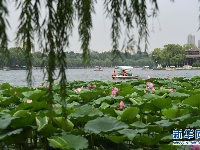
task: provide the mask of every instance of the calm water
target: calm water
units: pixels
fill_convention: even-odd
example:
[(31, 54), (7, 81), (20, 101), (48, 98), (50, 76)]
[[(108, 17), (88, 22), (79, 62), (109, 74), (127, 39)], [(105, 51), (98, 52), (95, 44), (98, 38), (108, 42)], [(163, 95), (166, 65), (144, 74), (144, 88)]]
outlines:
[[(112, 80), (111, 75), (114, 69), (112, 68), (106, 68), (105, 67), (103, 71), (94, 71), (94, 67), (89, 69), (70, 69), (66, 70), (67, 76), (68, 81), (81, 80), (85, 81), (98, 80), (106, 81), (107, 80)], [(133, 68), (132, 71), (133, 75), (137, 75), (141, 78), (145, 79), (148, 75), (152, 77), (161, 78), (166, 78), (169, 74), (170, 76), (171, 77), (183, 77), (190, 78), (197, 75), (200, 75), (200, 70), (177, 70), (173, 71), (159, 70), (141, 70), (141, 68)], [(7, 82), (14, 86), (27, 86), (26, 79), (26, 71), (24, 70), (16, 70), (4, 71), (0, 70), (0, 83)], [(39, 85), (43, 82), (45, 81), (44, 74), (42, 70), (33, 70), (33, 75), (34, 85), (35, 87)]]

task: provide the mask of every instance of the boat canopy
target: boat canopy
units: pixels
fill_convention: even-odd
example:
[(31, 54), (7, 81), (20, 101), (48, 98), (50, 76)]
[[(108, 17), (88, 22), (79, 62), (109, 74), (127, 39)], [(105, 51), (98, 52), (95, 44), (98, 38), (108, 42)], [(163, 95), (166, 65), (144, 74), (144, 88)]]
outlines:
[(124, 70), (128, 69), (132, 69), (134, 67), (130, 66), (118, 66), (115, 68), (122, 69), (126, 69)]
[(149, 68), (149, 66), (145, 66), (142, 68)]

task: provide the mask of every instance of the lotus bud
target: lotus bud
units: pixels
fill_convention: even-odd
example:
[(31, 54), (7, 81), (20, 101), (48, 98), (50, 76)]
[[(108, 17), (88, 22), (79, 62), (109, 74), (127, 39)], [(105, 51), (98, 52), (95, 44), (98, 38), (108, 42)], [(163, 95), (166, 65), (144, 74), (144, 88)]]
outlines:
[(140, 119), (140, 115), (138, 113), (136, 116), (137, 119)]
[(146, 121), (148, 117), (145, 115), (144, 118)]

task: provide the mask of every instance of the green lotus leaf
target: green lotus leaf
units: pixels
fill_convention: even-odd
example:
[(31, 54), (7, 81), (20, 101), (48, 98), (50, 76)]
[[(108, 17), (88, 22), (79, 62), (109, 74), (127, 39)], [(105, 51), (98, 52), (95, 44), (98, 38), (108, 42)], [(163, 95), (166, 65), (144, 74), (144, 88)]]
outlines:
[(125, 140), (125, 136), (116, 136), (112, 135), (114, 136), (107, 136), (105, 137), (113, 142), (118, 144)]
[(6, 129), (10, 124), (12, 120), (16, 118), (17, 117), (11, 117), (4, 119), (0, 119), (0, 129)]
[(191, 117), (191, 115), (190, 114), (187, 114), (183, 115), (179, 117), (172, 119), (174, 122), (176, 120), (183, 121), (187, 119), (190, 119)]
[(0, 140), (4, 140), (3, 139), (12, 135), (19, 134), (24, 130), (22, 129), (17, 129), (9, 132), (3, 133), (3, 131), (0, 135)]
[(68, 134), (70, 135), (65, 135), (60, 137), (63, 139), (68, 143), (67, 148), (68, 149), (73, 149), (77, 150), (86, 149), (88, 148), (88, 140), (81, 136), (79, 136)]
[(188, 123), (187, 128), (200, 128), (200, 120), (196, 120), (198, 121), (191, 123), (193, 124), (189, 124)]
[(16, 111), (13, 115), (15, 117), (19, 117), (23, 116), (27, 114), (28, 111), (29, 113), (29, 110), (20, 110)]
[(102, 109), (106, 109), (107, 108), (111, 106), (107, 103), (103, 102), (100, 107)]
[(69, 131), (73, 129), (74, 125), (70, 120), (66, 119), (63, 117), (54, 117), (53, 119), (56, 125), (60, 128), (61, 128), (66, 131)]
[(126, 83), (121, 83), (119, 87), (116, 87), (120, 89), (118, 93), (120, 95), (125, 97), (126, 95), (131, 94), (138, 91), (137, 89), (132, 87), (130, 84)]
[(3, 83), (0, 85), (0, 89), (6, 90), (4, 89), (10, 89), (12, 87), (9, 83), (5, 82), (6, 83)]
[(48, 138), (48, 140), (51, 144), (52, 145), (56, 148), (65, 149), (76, 149), (74, 150), (86, 149), (88, 146), (88, 142), (85, 138), (81, 136), (69, 135), (65, 135), (63, 136), (54, 136), (50, 138)]
[(126, 137), (130, 140), (133, 140), (137, 134), (137, 131), (132, 129), (121, 129), (123, 130), (119, 130), (118, 132)]
[(163, 128), (161, 126), (157, 125), (148, 125), (147, 127), (149, 132), (155, 132), (159, 133), (163, 131)]
[(36, 123), (38, 127), (37, 130), (38, 131), (40, 132), (42, 130), (48, 125), (48, 120), (50, 119), (46, 116), (43, 118), (38, 116), (34, 119), (36, 119)]
[(188, 104), (194, 107), (200, 107), (200, 101), (199, 100), (200, 94), (195, 94), (197, 95), (192, 95), (183, 101), (184, 104)]
[(109, 107), (106, 108), (101, 110), (104, 115), (108, 115), (113, 117), (117, 117), (116, 110), (112, 108), (107, 108)]
[(135, 128), (145, 128), (149, 125), (147, 124), (145, 124), (139, 121), (137, 121), (129, 125)]
[(5, 107), (7, 107), (11, 104), (15, 104), (19, 103), (19, 98), (15, 96), (13, 97), (1, 97), (0, 100), (0, 105), (1, 105)]
[(34, 101), (33, 99), (32, 103), (28, 103), (26, 102), (27, 100), (28, 99), (24, 100), (25, 102), (20, 104), (17, 109), (18, 110), (26, 110), (26, 109), (30, 110), (31, 109), (33, 111), (44, 110), (44, 109), (48, 110), (48, 106), (46, 101), (40, 101), (42, 102)]
[(81, 97), (84, 102), (86, 102), (91, 101), (95, 99), (100, 98), (103, 92), (101, 91), (90, 91), (86, 90), (88, 91), (81, 91), (80, 94)]
[(122, 122), (109, 117), (103, 117), (101, 118), (97, 118), (93, 120), (87, 122), (84, 128), (87, 130), (85, 131), (87, 131), (98, 134), (102, 132), (108, 132), (117, 130), (121, 129), (128, 128), (128, 125)]
[(134, 117), (135, 118), (139, 111), (139, 108), (135, 107), (130, 107), (126, 109), (121, 116), (121, 120), (129, 123), (133, 122)]
[(93, 116), (101, 116), (104, 114), (102, 112), (95, 108), (89, 105), (85, 105), (80, 107), (71, 115), (74, 117), (78, 117)]
[(32, 126), (35, 125), (35, 113), (31, 113), (33, 114), (29, 114), (25, 116), (21, 116), (16, 118), (17, 119), (13, 119), (10, 125), (12, 128), (23, 128), (28, 126)]
[(78, 95), (74, 95), (76, 94), (72, 95), (68, 95), (70, 96), (67, 98), (67, 103), (70, 103), (74, 101), (80, 101), (81, 99), (82, 98)]
[(175, 108), (177, 109), (173, 108), (169, 108), (171, 109), (167, 109), (163, 110), (162, 114), (168, 119), (171, 119), (176, 118), (189, 113), (189, 110), (187, 109), (181, 109)]
[(56, 148), (61, 148), (59, 149), (65, 148), (68, 144), (65, 140), (60, 137), (56, 136), (55, 136), (51, 138), (48, 138), (48, 140), (50, 143), (50, 144)]
[(168, 135), (162, 138), (161, 141), (169, 141), (173, 140), (173, 136), (171, 134), (169, 135)]
[(185, 98), (191, 96), (188, 94), (176, 92), (173, 92), (169, 94), (170, 97), (181, 98)]
[(125, 110), (121, 111), (123, 110), (118, 110), (114, 109), (115, 113), (119, 116), (121, 116)]
[(171, 100), (167, 98), (159, 98), (152, 100), (152, 102), (151, 103), (155, 106), (160, 109), (167, 108), (169, 108), (171, 105)]
[(80, 105), (80, 103), (74, 101), (71, 103), (67, 103), (67, 108), (72, 108), (76, 106)]
[(168, 127), (174, 124), (179, 124), (176, 122), (171, 122), (168, 120), (163, 120), (155, 122), (156, 124), (161, 126), (164, 127)]
[[(173, 144), (169, 145), (165, 144), (160, 144), (160, 149), (163, 150), (179, 150), (183, 149), (182, 146), (172, 145)], [(188, 148), (187, 150), (189, 150)]]
[(182, 87), (186, 87), (186, 89), (191, 90), (193, 89), (193, 86), (188, 82), (182, 82)]
[(161, 97), (155, 94), (149, 93), (145, 93), (147, 94), (144, 94), (143, 98), (149, 100), (158, 98)]
[(112, 102), (113, 101), (113, 97), (111, 96), (105, 96), (107, 97), (102, 97), (97, 99), (93, 101), (93, 103), (98, 104), (100, 104), (104, 102)]
[(43, 96), (44, 96), (46, 92), (41, 90), (35, 90), (33, 91), (29, 91), (21, 93), (27, 98), (33, 100), (38, 100)]

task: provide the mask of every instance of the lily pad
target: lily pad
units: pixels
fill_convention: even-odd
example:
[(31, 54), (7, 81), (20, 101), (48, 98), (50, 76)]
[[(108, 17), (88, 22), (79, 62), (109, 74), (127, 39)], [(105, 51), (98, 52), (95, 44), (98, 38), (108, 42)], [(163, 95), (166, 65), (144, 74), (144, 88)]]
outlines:
[(109, 117), (101, 117), (103, 118), (98, 118), (90, 121), (86, 124), (84, 128), (87, 130), (85, 131), (91, 132), (97, 134), (101, 133), (102, 132), (108, 132), (117, 130), (122, 129), (128, 128), (128, 125), (123, 122), (119, 121)]

